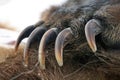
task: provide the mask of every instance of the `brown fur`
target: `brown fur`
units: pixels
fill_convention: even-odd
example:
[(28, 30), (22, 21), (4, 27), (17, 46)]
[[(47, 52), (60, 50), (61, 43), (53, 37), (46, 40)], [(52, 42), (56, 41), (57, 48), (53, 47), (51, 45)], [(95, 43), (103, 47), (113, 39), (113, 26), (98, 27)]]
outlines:
[[(30, 56), (29, 61), (29, 67), (25, 68), (22, 63), (23, 59), (22, 57), (24, 53), (20, 50), (16, 56), (8, 58), (4, 63), (0, 64), (0, 79), (3, 80), (9, 80), (7, 79), (18, 80), (46, 80), (119, 80), (120, 78), (120, 50), (119, 45), (117, 49), (111, 47), (116, 46), (116, 41), (118, 45), (120, 41), (118, 34), (120, 32), (119, 19), (119, 12), (120, 14), (119, 5), (120, 1), (118, 0), (108, 0), (109, 4), (107, 6), (107, 4), (100, 6), (97, 4), (103, 4), (104, 2), (100, 3), (98, 2), (103, 0), (94, 0), (98, 3), (94, 5), (97, 7), (97, 8), (89, 13), (85, 12), (85, 9), (81, 10), (79, 9), (82, 9), (78, 6), (85, 2), (86, 1), (86, 3), (92, 0), (67, 0), (69, 1), (67, 2), (61, 6), (57, 7), (54, 7), (44, 13), (42, 20), (45, 21), (44, 25), (49, 25), (49, 27), (47, 28), (57, 27), (62, 29), (67, 27), (71, 27), (71, 28), (75, 27), (76, 29), (74, 33), (78, 33), (77, 35), (78, 37), (74, 39), (69, 44), (65, 46), (64, 51), (64, 63), (63, 67), (59, 67), (55, 59), (54, 52), (54, 48), (53, 44), (50, 44), (47, 48), (48, 53), (46, 55), (46, 70), (40, 70), (38, 64), (36, 68), (34, 65), (38, 62), (38, 55), (33, 45), (33, 49), (31, 49), (31, 53), (28, 55)], [(84, 26), (87, 21), (93, 18), (95, 18), (100, 20), (104, 22), (100, 23), (104, 26), (105, 30), (103, 33), (96, 37), (96, 39), (98, 50), (96, 53), (93, 53), (89, 47), (86, 41), (84, 33)], [(81, 23), (83, 22), (85, 18), (86, 22)], [(32, 69), (34, 71), (29, 71)]]
[[(43, 77), (46, 80), (119, 80), (120, 78), (120, 68), (116, 61), (114, 62), (117, 64), (110, 63), (112, 64), (107, 64), (107, 63), (96, 58), (94, 57), (96, 56), (90, 57), (87, 55), (83, 55), (85, 54), (81, 51), (73, 50), (75, 49), (68, 50), (70, 47), (67, 50), (67, 46), (66, 48), (64, 58), (64, 63), (65, 63), (63, 67), (59, 67), (56, 62), (54, 58), (53, 51), (49, 51), (49, 54), (46, 55), (48, 56), (47, 58), (46, 65), (50, 65), (48, 66), (47, 66), (45, 71), (39, 69), (39, 66), (35, 67), (35, 65), (37, 62), (37, 55), (35, 50), (31, 50), (30, 56), (29, 63), (30, 64), (28, 68), (25, 68), (22, 63), (23, 59), (22, 57), (23, 55), (23, 49), (21, 49), (19, 50), (17, 55), (12, 57), (7, 58), (6, 61), (0, 64), (0, 79), (3, 80), (9, 80), (7, 79), (16, 80), (42, 80)], [(85, 59), (89, 59), (90, 60), (86, 63), (83, 63), (83, 59), (84, 61)], [(83, 48), (84, 51), (85, 49), (87, 54), (87, 49)], [(87, 45), (86, 43), (82, 46), (86, 46)], [(4, 51), (4, 53), (7, 53), (7, 51)], [(13, 53), (12, 51), (8, 53)], [(81, 48), (80, 46), (79, 50)], [(73, 54), (74, 52), (74, 56)], [(80, 53), (82, 54), (79, 54)], [(31, 71), (32, 70), (34, 71)]]

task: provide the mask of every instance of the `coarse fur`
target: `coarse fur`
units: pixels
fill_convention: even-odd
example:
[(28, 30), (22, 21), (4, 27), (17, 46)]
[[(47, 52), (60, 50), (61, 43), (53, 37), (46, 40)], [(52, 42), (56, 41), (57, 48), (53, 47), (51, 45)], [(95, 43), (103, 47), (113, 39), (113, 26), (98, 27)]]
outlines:
[[(58, 29), (62, 30), (68, 27), (70, 27), (71, 28), (73, 32), (75, 37), (74, 39), (70, 41), (70, 43), (65, 46), (64, 51), (64, 63), (63, 67), (59, 67), (54, 57), (54, 43), (50, 44), (47, 48), (48, 51), (46, 55), (47, 59), (46, 60), (46, 70), (42, 70), (37, 66), (36, 70), (32, 71), (31, 73), (27, 73), (27, 72), (22, 74), (18, 77), (16, 79), (20, 79), (28, 80), (26, 79), (43, 80), (119, 80), (120, 78), (120, 36), (119, 38), (120, 30), (120, 0), (68, 0), (67, 2), (60, 6), (54, 6), (44, 12), (43, 11), (42, 19), (40, 20), (44, 21), (44, 25), (49, 29), (55, 27), (60, 28)], [(3, 64), (0, 65), (4, 67), (5, 65), (12, 66), (7, 73), (7, 71), (1, 72), (3, 80), (5, 80), (5, 74), (9, 76), (6, 79), (11, 78), (15, 78), (16, 75), (29, 69), (33, 68), (33, 64), (37, 63), (37, 54), (33, 54), (38, 52), (34, 50), (36, 50), (33, 46), (33, 48), (31, 51), (29, 62), (30, 65), (27, 69), (22, 66), (22, 59), (20, 54), (16, 55), (16, 57), (10, 58)], [(85, 25), (90, 19), (95, 19), (99, 20), (102, 26), (103, 26), (102, 33), (97, 36), (96, 37), (96, 43), (98, 48), (97, 52), (93, 53), (91, 49), (89, 47), (86, 40), (84, 31)], [(6, 67), (4, 68), (0, 68), (2, 70), (6, 69)], [(10, 63), (9, 62), (10, 60), (14, 61)]]

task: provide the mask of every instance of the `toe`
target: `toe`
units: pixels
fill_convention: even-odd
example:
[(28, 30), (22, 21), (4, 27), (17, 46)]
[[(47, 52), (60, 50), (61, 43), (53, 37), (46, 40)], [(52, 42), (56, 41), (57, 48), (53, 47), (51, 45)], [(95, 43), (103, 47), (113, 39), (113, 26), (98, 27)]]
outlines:
[(40, 67), (41, 69), (45, 69), (45, 49), (48, 44), (54, 41), (55, 41), (56, 38), (58, 33), (58, 29), (56, 28), (52, 28), (48, 30), (43, 36), (40, 43), (39, 50), (39, 54), (38, 58), (39, 56)]
[(55, 56), (57, 61), (60, 67), (61, 66), (63, 65), (63, 49), (66, 44), (67, 44), (73, 37), (74, 39), (73, 34), (70, 28), (67, 28), (65, 29), (58, 34), (55, 44)]
[(39, 45), (41, 39), (43, 35), (47, 29), (44, 27), (37, 27), (30, 35), (27, 42), (26, 46), (25, 46), (23, 58), (24, 58), (24, 65), (27, 66), (28, 64), (28, 56), (31, 46), (35, 44), (34, 43), (38, 42)]
[(95, 36), (99, 34), (100, 32), (101, 34), (102, 29), (101, 31), (101, 26), (99, 21), (94, 19), (93, 19), (89, 21), (88, 21), (85, 27), (85, 33), (87, 40), (88, 43), (93, 52), (96, 52), (97, 50), (95, 39)]
[(30, 26), (29, 26), (22, 31), (18, 37), (15, 45), (15, 53), (18, 49), (19, 45), (24, 38), (28, 37), (35, 28), (35, 27), (36, 26), (32, 25)]

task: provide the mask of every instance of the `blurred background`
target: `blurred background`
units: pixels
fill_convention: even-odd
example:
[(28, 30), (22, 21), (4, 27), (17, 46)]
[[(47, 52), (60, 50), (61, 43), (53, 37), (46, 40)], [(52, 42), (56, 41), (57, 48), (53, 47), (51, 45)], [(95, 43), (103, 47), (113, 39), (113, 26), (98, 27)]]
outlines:
[(9, 43), (11, 45), (15, 43), (13, 42), (17, 39), (18, 35), (21, 31), (22, 30), (29, 25), (36, 23), (39, 19), (40, 21), (40, 16), (43, 11), (53, 5), (60, 5), (66, 1), (67, 0), (0, 0), (0, 26), (3, 27), (7, 26), (11, 28), (9, 30), (4, 28), (5, 29), (1, 28), (0, 29), (0, 45), (8, 44), (7, 45), (7, 47)]

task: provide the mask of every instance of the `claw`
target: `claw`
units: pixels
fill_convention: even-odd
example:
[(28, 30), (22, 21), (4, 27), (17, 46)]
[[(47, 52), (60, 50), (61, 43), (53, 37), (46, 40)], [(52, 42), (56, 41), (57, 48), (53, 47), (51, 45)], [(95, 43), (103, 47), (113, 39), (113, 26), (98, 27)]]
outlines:
[(39, 56), (40, 67), (41, 69), (45, 69), (45, 47), (50, 43), (54, 41), (55, 41), (55, 40), (57, 36), (58, 32), (57, 28), (52, 28), (48, 30), (43, 36), (40, 43), (39, 50), (39, 54), (38, 58)]
[[(58, 34), (55, 44), (55, 56), (57, 61), (60, 67), (61, 66), (63, 65), (63, 49), (64, 47), (68, 42), (70, 40), (73, 38), (73, 34), (70, 28), (67, 28), (65, 29)], [(66, 42), (67, 42), (67, 43), (66, 44)]]
[(31, 32), (36, 28), (34, 27), (36, 26), (32, 25), (30, 26), (29, 26), (22, 31), (19, 36), (16, 42), (15, 47), (15, 53), (17, 51), (20, 43), (23, 39), (29, 36)]
[(28, 67), (26, 66), (28, 66), (28, 57), (29, 51), (32, 45), (36, 42), (38, 42), (38, 44), (39, 44), (43, 35), (47, 29), (44, 27), (37, 27), (30, 35), (28, 39), (27, 43), (24, 50), (24, 66)]
[(88, 43), (93, 52), (96, 52), (97, 50), (95, 39), (95, 36), (102, 32), (101, 28), (102, 28), (99, 21), (94, 19), (93, 19), (89, 21), (88, 21), (86, 25), (85, 26), (85, 33), (87, 40)]

